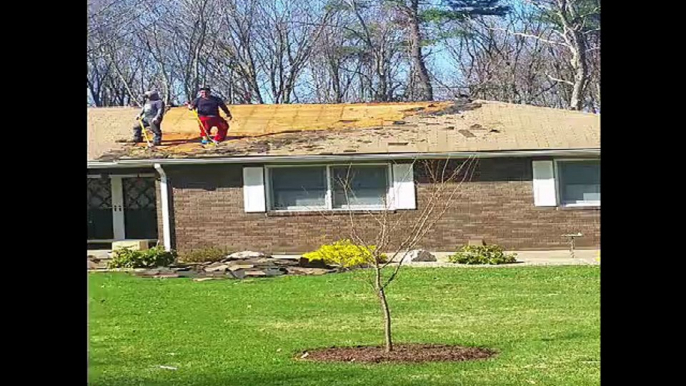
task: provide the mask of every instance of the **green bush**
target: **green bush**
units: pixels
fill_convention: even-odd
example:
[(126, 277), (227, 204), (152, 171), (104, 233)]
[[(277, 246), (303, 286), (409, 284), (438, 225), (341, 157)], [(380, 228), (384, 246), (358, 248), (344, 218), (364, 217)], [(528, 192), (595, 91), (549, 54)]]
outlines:
[(448, 260), (453, 263), (466, 264), (488, 264), (492, 265), (512, 263), (516, 263), (516, 254), (508, 254), (504, 253), (503, 248), (497, 245), (475, 246), (466, 245), (453, 255), (449, 256)]
[[(350, 240), (344, 239), (328, 245), (322, 245), (318, 250), (304, 254), (303, 257), (310, 261), (317, 260), (323, 260), (325, 264), (345, 268), (358, 267), (373, 264), (374, 260), (373, 254), (376, 250), (376, 246), (368, 246), (367, 248), (353, 244)], [(387, 255), (380, 254), (379, 259), (384, 262)]]
[(207, 248), (185, 252), (179, 256), (180, 261), (187, 263), (217, 262), (223, 259), (230, 253), (226, 248), (213, 247)]
[(167, 252), (161, 247), (155, 247), (150, 249), (141, 251), (131, 250), (127, 248), (117, 250), (113, 252), (113, 257), (108, 264), (108, 268), (148, 268), (162, 266), (167, 266), (175, 262), (177, 257), (176, 252), (174, 251)]

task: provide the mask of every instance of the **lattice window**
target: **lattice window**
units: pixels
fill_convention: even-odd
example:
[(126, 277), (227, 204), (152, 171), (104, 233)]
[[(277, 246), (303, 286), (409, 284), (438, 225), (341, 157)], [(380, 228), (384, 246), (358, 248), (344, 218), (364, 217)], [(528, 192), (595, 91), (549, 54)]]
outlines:
[(88, 209), (111, 209), (112, 207), (111, 184), (110, 179), (92, 178), (87, 178), (87, 191)]
[(152, 178), (123, 178), (124, 207), (127, 209), (156, 209), (156, 197), (155, 180)]

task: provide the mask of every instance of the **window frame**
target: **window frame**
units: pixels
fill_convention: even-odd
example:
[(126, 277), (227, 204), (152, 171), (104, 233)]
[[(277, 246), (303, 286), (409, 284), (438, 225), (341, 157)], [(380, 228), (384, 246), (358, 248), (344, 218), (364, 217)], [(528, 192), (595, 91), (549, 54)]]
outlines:
[(562, 159), (555, 159), (553, 163), (555, 180), (556, 199), (559, 207), (566, 208), (599, 208), (601, 205), (600, 201), (589, 201), (578, 203), (570, 203), (566, 204), (563, 202), (562, 191), (561, 181), (562, 182), (559, 163), (578, 162), (596, 161), (600, 163), (600, 158), (564, 158)]
[[(393, 185), (392, 164), (387, 162), (377, 163), (357, 163), (353, 164), (347, 163), (319, 164), (289, 164), (265, 165), (265, 190), (266, 206), (267, 212), (276, 213), (307, 212), (322, 212), (320, 211), (333, 212), (368, 211), (388, 211), (395, 210), (395, 203), (391, 200)], [(360, 166), (382, 166), (386, 167), (387, 180), (386, 199), (386, 206), (357, 206), (337, 208), (333, 208), (333, 189), (332, 172), (331, 168), (336, 167), (357, 167)], [(294, 207), (285, 209), (275, 209), (273, 206), (273, 191), (271, 179), (271, 174), (273, 169), (295, 168), (307, 168), (312, 167), (325, 168), (326, 174), (327, 190), (325, 196), (325, 206)]]

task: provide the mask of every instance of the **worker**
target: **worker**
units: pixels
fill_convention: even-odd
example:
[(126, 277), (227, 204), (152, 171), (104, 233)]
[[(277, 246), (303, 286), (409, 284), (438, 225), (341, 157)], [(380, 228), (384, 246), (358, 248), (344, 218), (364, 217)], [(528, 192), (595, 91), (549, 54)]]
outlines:
[(206, 134), (209, 138), (211, 127), (217, 127), (217, 132), (214, 138), (215, 142), (221, 142), (225, 140), (229, 127), (228, 122), (220, 116), (219, 111), (220, 107), (231, 121), (232, 115), (225, 103), (221, 98), (211, 95), (211, 91), (209, 87), (202, 87), (200, 90), (200, 97), (196, 98), (193, 102), (187, 104), (190, 110), (196, 110), (201, 124), (200, 130), (203, 144), (207, 144)]
[(142, 142), (142, 131), (141, 122), (144, 128), (148, 128), (154, 133), (153, 145), (160, 145), (162, 137), (161, 124), (165, 109), (165, 104), (161, 99), (158, 92), (154, 90), (145, 92), (144, 97), (144, 105), (140, 112), (136, 117), (136, 123), (133, 128), (133, 142), (137, 143)]

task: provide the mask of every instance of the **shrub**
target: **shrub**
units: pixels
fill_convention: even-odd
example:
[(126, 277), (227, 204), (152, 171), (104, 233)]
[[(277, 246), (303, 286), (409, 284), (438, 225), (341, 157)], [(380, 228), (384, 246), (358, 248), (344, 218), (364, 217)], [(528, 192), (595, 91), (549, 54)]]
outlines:
[(181, 254), (179, 258), (182, 262), (191, 263), (214, 262), (224, 259), (229, 253), (228, 249), (216, 247), (203, 248), (205, 249), (194, 250)]
[(449, 256), (448, 260), (453, 263), (468, 264), (488, 264), (493, 265), (511, 263), (516, 263), (516, 254), (508, 254), (504, 253), (503, 248), (497, 245), (477, 246), (472, 246), (466, 245), (453, 255)]
[[(303, 257), (310, 261), (315, 260), (323, 260), (325, 264), (347, 268), (363, 266), (373, 264), (374, 260), (373, 254), (376, 250), (376, 246), (371, 246), (367, 247), (355, 245), (350, 240), (344, 239), (328, 245), (322, 245), (318, 250), (304, 254)], [(383, 261), (386, 259), (386, 255), (382, 254), (378, 257)]]
[(108, 268), (148, 268), (162, 266), (167, 266), (175, 262), (177, 256), (175, 251), (166, 252), (163, 247), (155, 247), (150, 249), (141, 251), (131, 250), (127, 248), (117, 250), (113, 252), (113, 257), (108, 264)]

